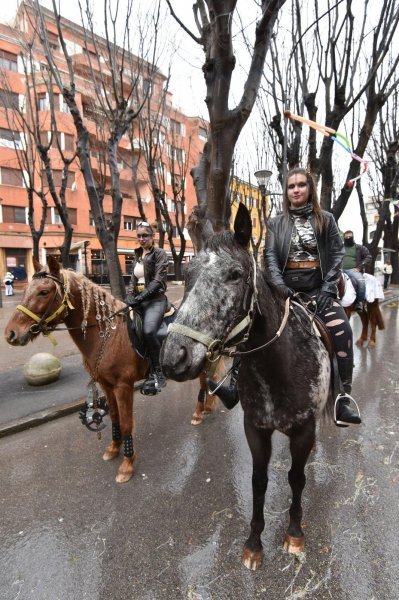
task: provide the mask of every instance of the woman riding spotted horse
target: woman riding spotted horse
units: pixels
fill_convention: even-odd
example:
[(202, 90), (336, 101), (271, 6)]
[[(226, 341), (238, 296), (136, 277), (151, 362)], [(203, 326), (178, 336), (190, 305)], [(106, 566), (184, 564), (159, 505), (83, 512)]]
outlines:
[[(283, 213), (275, 217), (268, 223), (266, 243), (264, 254), (267, 280), (280, 290), (284, 298), (291, 297), (298, 292), (302, 292), (315, 300), (317, 314), (330, 331), (337, 359), (338, 369), (344, 391), (337, 400), (334, 418), (336, 425), (343, 427), (361, 423), (360, 416), (350, 407), (351, 397), (353, 364), (353, 340), (351, 327), (344, 310), (337, 298), (337, 285), (341, 276), (341, 265), (344, 254), (343, 245), (333, 216), (320, 208), (313, 176), (302, 168), (294, 168), (288, 174), (284, 193)], [(240, 359), (235, 357), (229, 386), (221, 386), (215, 391), (227, 408), (232, 408), (238, 401), (236, 386)], [(208, 380), (208, 385), (212, 391), (216, 389), (217, 383)]]

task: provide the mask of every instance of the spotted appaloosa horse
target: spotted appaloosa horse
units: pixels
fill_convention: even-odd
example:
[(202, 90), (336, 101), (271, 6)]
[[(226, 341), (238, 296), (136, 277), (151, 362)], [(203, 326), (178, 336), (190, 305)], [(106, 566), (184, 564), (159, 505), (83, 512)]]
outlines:
[[(361, 319), (362, 329), (359, 339), (356, 341), (356, 345), (362, 347), (366, 346), (371, 349), (375, 347), (376, 343), (376, 333), (377, 329), (384, 330), (385, 326), (379, 303), (379, 299), (375, 298), (372, 302), (366, 301), (361, 311), (357, 313)], [(344, 280), (344, 291), (342, 301), (345, 311), (349, 319), (354, 312), (355, 314), (356, 294), (353, 285), (349, 277), (345, 273)], [(376, 279), (373, 276), (366, 274), (367, 281)], [(383, 297), (382, 287), (380, 285), (382, 297)]]
[[(148, 360), (142, 360), (132, 347), (127, 330), (126, 319), (122, 313), (110, 319), (113, 313), (127, 306), (115, 298), (111, 294), (82, 275), (70, 270), (62, 270), (57, 260), (49, 256), (47, 269), (34, 262), (36, 272), (23, 297), (20, 305), (25, 311), (18, 309), (12, 315), (5, 329), (5, 335), (7, 342), (14, 346), (22, 346), (33, 340), (41, 333), (48, 333), (63, 321), (83, 357), (84, 366), (94, 381), (98, 382), (105, 394), (112, 423), (112, 438), (103, 455), (103, 459), (107, 461), (117, 457), (123, 444), (124, 456), (116, 477), (116, 482), (121, 483), (129, 481), (132, 476), (135, 457), (132, 432), (134, 428), (133, 401), (134, 384), (146, 376), (149, 366)], [(206, 388), (205, 375), (202, 373), (202, 388), (194, 417), (197, 413), (197, 424), (202, 418), (202, 414), (213, 409), (214, 399), (205, 393)]]
[[(253, 512), (250, 535), (243, 548), (242, 561), (247, 568), (254, 570), (260, 566), (263, 556), (261, 536), (265, 524), (263, 510), (268, 478), (267, 472), (271, 451), (272, 431), (277, 430), (289, 436), (292, 462), (288, 477), (292, 492), (290, 519), (284, 546), (289, 552), (297, 553), (304, 548), (304, 536), (301, 526), (302, 509), (301, 498), (305, 483), (304, 469), (315, 440), (316, 419), (326, 409), (332, 410), (333, 397), (330, 388), (331, 367), (328, 353), (319, 338), (311, 332), (307, 315), (300, 309), (293, 310), (266, 281), (262, 273), (256, 271), (253, 259), (247, 249), (251, 234), (251, 220), (247, 210), (241, 203), (234, 224), (234, 233), (224, 232), (208, 239), (205, 248), (191, 262), (188, 268), (186, 290), (175, 324), (171, 326), (161, 352), (161, 361), (166, 375), (178, 381), (193, 379), (206, 367), (209, 356), (213, 358), (227, 346), (237, 344), (241, 335), (248, 332), (248, 338), (238, 345), (241, 357), (238, 381), (238, 392), (244, 412), (244, 426), (253, 461), (252, 489), (253, 495)], [(232, 342), (225, 342), (233, 333)], [(241, 333), (236, 336), (234, 332), (241, 329)]]

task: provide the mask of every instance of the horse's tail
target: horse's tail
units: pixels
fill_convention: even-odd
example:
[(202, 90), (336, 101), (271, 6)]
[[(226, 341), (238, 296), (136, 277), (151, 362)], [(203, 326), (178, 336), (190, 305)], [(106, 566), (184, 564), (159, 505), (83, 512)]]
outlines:
[(380, 308), (378, 301), (377, 299), (376, 312), (376, 314), (377, 326), (379, 330), (384, 330), (385, 328), (385, 324)]

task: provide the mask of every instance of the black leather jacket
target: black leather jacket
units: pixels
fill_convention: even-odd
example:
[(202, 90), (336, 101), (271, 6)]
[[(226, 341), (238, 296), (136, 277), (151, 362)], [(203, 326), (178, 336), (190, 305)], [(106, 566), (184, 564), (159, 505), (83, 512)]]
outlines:
[(134, 269), (137, 263), (142, 260), (144, 268), (145, 290), (140, 294), (143, 299), (149, 298), (153, 299), (162, 297), (167, 287), (167, 279), (168, 259), (165, 250), (159, 248), (153, 247), (151, 251), (143, 257), (143, 250), (141, 247), (135, 250), (135, 259), (132, 266), (131, 278), (127, 290), (127, 295), (138, 295), (136, 287), (137, 283), (137, 279), (134, 274)]
[[(337, 296), (337, 287), (341, 274), (341, 265), (344, 254), (343, 244), (334, 217), (330, 212), (322, 211), (325, 219), (325, 224), (321, 233), (316, 232), (313, 215), (311, 217), (311, 222), (315, 232), (322, 274), (322, 281), (321, 291), (328, 292)], [(293, 218), (287, 219), (283, 213), (271, 219), (267, 227), (266, 243), (264, 253), (264, 259), (267, 279), (274, 285), (284, 285), (283, 275), (289, 252), (293, 227)]]

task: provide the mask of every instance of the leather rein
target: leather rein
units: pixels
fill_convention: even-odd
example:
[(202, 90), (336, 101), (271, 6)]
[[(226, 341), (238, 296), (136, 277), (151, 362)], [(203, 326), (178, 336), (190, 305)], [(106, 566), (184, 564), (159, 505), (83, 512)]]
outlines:
[[(53, 322), (66, 311), (66, 314), (62, 316), (65, 320), (69, 310), (75, 309), (70, 299), (68, 285), (68, 277), (66, 271), (61, 271), (64, 280), (62, 280), (44, 271), (41, 271), (33, 275), (33, 279), (46, 278), (52, 279), (56, 284), (56, 288), (54, 296), (49, 307), (42, 316), (35, 314), (23, 305), (17, 305), (16, 308), (34, 320), (35, 322), (29, 329), (33, 335), (40, 334), (46, 335), (54, 346), (58, 343), (50, 333), (54, 330), (57, 323)], [(60, 306), (54, 312), (49, 314), (57, 298), (63, 295)]]
[[(232, 348), (247, 341), (249, 336), (255, 314), (254, 307), (260, 311), (257, 299), (258, 294), (256, 285), (257, 277), (257, 266), (254, 258), (252, 255), (253, 267), (252, 272), (254, 277), (249, 276), (247, 282), (248, 287), (244, 298), (243, 307), (246, 303), (248, 293), (252, 293), (248, 309), (245, 315), (227, 334), (224, 339), (214, 339), (213, 337), (178, 323), (171, 323), (168, 328), (168, 332), (174, 332), (182, 334), (203, 344), (207, 349), (206, 357), (209, 362), (215, 362), (222, 356), (232, 357), (245, 355), (253, 353), (265, 348), (270, 345), (280, 337), (286, 325), (288, 319), (290, 306), (290, 297), (285, 300), (285, 310), (281, 324), (273, 337), (263, 345), (246, 351), (241, 351), (233, 350)], [(242, 334), (242, 337), (237, 340), (235, 339)]]

